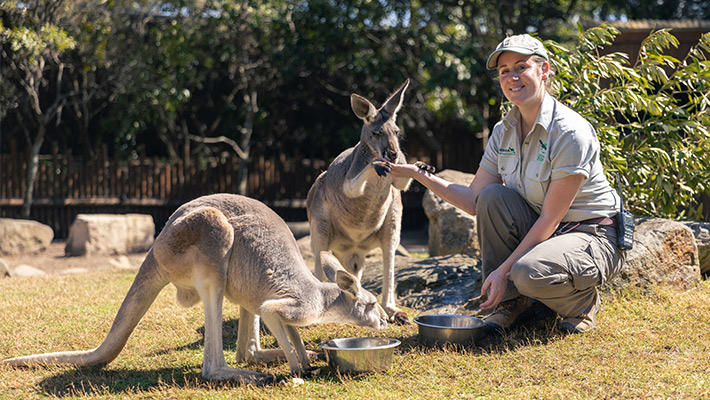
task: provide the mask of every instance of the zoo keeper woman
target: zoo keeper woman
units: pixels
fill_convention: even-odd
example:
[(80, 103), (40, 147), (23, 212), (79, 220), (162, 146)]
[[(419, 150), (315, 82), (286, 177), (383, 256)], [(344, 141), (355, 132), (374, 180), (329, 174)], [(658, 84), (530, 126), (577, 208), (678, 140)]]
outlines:
[(619, 212), (620, 198), (605, 177), (600, 159), (600, 145), (593, 127), (581, 116), (555, 99), (547, 90), (553, 73), (546, 50), (541, 42), (530, 35), (524, 34), (505, 38), (489, 56), (486, 68), (497, 71), (501, 89), (513, 107), (494, 128), (474, 179), (469, 186), (454, 184), (429, 173), (412, 164), (390, 164), (393, 177), (413, 178), (453, 205), (477, 217), (484, 281), (481, 294), (488, 294), (480, 308), (493, 310), (485, 319), (487, 331), (504, 331), (512, 326), (520, 314), (532, 307), (532, 300), (537, 300), (560, 315), (558, 329), (570, 333), (584, 333), (593, 329), (600, 302), (597, 287), (613, 277), (621, 268), (625, 255), (617, 248), (615, 215)]

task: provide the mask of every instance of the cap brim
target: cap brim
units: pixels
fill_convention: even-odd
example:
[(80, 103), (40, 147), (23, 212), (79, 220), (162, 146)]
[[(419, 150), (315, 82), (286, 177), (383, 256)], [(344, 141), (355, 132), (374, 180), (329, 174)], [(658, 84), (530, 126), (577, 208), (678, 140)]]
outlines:
[(493, 70), (497, 68), (497, 61), (500, 54), (504, 52), (512, 52), (524, 55), (528, 55), (537, 54), (537, 53), (526, 48), (512, 46), (494, 51), (489, 57), (487, 61), (487, 67), (489, 70)]

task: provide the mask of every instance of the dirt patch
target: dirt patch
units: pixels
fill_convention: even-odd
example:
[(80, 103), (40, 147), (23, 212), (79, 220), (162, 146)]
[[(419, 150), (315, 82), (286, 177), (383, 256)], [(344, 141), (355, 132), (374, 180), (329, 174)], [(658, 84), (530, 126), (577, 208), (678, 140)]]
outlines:
[(2, 256), (9, 266), (10, 271), (20, 265), (28, 265), (41, 270), (49, 274), (54, 274), (72, 272), (79, 272), (83, 270), (90, 271), (121, 268), (137, 269), (145, 257), (147, 252), (122, 255), (92, 255), (68, 257), (63, 253), (67, 242), (61, 241), (55, 241), (43, 252), (36, 254), (30, 254), (14, 256)]

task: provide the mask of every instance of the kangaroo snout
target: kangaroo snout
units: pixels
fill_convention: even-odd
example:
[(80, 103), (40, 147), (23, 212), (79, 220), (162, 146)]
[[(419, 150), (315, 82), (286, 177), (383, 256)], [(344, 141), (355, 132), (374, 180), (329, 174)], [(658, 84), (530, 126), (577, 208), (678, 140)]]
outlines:
[(380, 304), (376, 304), (377, 307), (379, 311), (380, 316), (378, 326), (373, 329), (377, 330), (383, 330), (387, 328), (389, 318), (387, 313), (384, 309)]
[(388, 161), (391, 162), (395, 162), (397, 158), (398, 153), (397, 150), (395, 150), (391, 148), (386, 148), (383, 153), (382, 156), (384, 158)]

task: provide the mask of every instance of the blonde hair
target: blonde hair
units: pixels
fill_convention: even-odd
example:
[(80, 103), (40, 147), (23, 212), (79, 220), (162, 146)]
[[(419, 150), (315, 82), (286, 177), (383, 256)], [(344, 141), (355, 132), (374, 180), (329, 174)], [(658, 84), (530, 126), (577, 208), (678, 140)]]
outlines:
[(548, 78), (545, 82), (545, 88), (548, 93), (553, 96), (556, 96), (557, 94), (552, 84), (552, 78), (556, 75), (556, 71), (551, 62), (547, 58), (537, 55), (532, 55), (532, 60), (537, 63), (541, 67), (546, 61), (549, 66)]

